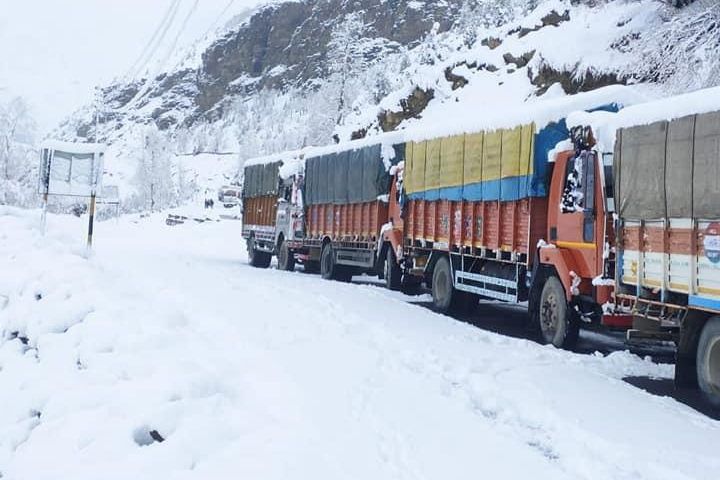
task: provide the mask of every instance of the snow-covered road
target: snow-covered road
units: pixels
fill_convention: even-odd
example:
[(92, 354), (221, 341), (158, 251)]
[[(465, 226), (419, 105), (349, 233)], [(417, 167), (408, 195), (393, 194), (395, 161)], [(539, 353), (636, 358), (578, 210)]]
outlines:
[(373, 286), (332, 283), (306, 274), (251, 269), (246, 263), (239, 222), (226, 221), (166, 227), (161, 216), (104, 222), (97, 225), (94, 257), (83, 259), (83, 220), (52, 215), (45, 238), (38, 233), (38, 213), (0, 207), (0, 473), (9, 479), (313, 479), (652, 479), (711, 479), (720, 474), (720, 424), (669, 398), (655, 397), (620, 380), (627, 375), (671, 377), (672, 366), (655, 364), (630, 354), (578, 355), (476, 329), (406, 302), (406, 297)]

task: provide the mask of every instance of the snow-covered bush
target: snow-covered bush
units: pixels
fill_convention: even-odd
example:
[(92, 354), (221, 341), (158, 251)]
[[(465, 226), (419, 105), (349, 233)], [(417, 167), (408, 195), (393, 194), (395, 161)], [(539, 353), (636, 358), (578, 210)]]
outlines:
[(664, 15), (663, 23), (653, 28), (648, 28), (635, 48), (639, 61), (635, 63), (636, 69), (634, 73), (638, 78), (664, 83), (672, 92), (680, 92), (688, 90), (720, 85), (720, 4), (715, 0), (698, 0), (687, 7), (680, 9), (668, 7)]

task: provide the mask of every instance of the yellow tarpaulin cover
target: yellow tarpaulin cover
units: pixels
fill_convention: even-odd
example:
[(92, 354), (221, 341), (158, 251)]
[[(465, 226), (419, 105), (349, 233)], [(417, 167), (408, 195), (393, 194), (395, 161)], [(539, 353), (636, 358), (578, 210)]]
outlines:
[(442, 188), (456, 187), (514, 177), (529, 175), (533, 173), (533, 156), (535, 125), (531, 124), (510, 129), (506, 129), (445, 137), (422, 142), (406, 143), (406, 148), (404, 180), (405, 190), (409, 194)]
[(473, 134), (465, 134), (464, 162), (464, 184), (470, 184), (482, 182), (482, 158), (483, 154), (484, 132)]
[(405, 162), (403, 174), (403, 182), (405, 190), (408, 194), (414, 193), (416, 192), (414, 179), (413, 174), (413, 143), (409, 142), (405, 142)]
[(413, 178), (412, 182), (415, 192), (420, 192), (425, 190), (426, 151), (426, 141), (414, 143), (412, 148), (413, 152)]
[(482, 178), (483, 182), (497, 180), (501, 178), (501, 158), (502, 136), (502, 131), (500, 130), (488, 132), (485, 135), (483, 147), (483, 157)]
[(440, 188), (457, 187), (462, 186), (464, 173), (463, 168), (464, 140), (465, 135), (461, 134), (442, 138), (441, 143)]
[(426, 163), (425, 172), (425, 190), (434, 190), (439, 188), (440, 184), (440, 163), (441, 141), (438, 137), (438, 139), (428, 140), (427, 145)]
[(529, 175), (533, 173), (533, 158), (534, 150), (533, 152), (534, 141), (535, 125), (533, 124), (522, 126), (521, 148), (520, 153), (520, 175)]
[(501, 172), (501, 178), (515, 177), (520, 175), (520, 151), (521, 147), (520, 143), (522, 135), (522, 127), (511, 129), (503, 130), (502, 137)]

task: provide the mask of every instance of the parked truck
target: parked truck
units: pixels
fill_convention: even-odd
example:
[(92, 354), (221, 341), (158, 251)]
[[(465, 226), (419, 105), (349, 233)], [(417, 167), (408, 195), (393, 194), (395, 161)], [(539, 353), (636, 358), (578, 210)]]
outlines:
[(620, 129), (615, 144), (614, 164), (618, 230), (617, 252), (618, 266), (616, 298), (627, 304), (634, 318), (633, 327), (628, 333), (629, 338), (645, 338), (674, 341), (677, 345), (676, 382), (679, 386), (698, 387), (713, 404), (720, 407), (720, 112), (686, 116), (673, 120)]
[(388, 260), (400, 265), (402, 282), (412, 278), (424, 282), (431, 288), (434, 305), (440, 312), (463, 309), (476, 305), (480, 297), (515, 303), (527, 302), (531, 320), (545, 342), (567, 349), (575, 344), (581, 324), (592, 324), (623, 328), (630, 324), (631, 317), (615, 308), (612, 298), (615, 255), (608, 246), (614, 242), (612, 214), (607, 204), (607, 192), (612, 190), (603, 160), (591, 149), (592, 139), (587, 130), (577, 130), (573, 148), (556, 155), (552, 163), (547, 156), (559, 142), (571, 138), (565, 122), (561, 120), (545, 126), (538, 131), (532, 123), (514, 128), (458, 135), (407, 144), (401, 181), (396, 183), (399, 193), (392, 192), (389, 213), (390, 228), (385, 229), (383, 241), (392, 246)]
[[(562, 119), (539, 126), (533, 124), (385, 145), (373, 145), (306, 156), (294, 175), (279, 175), (280, 162), (250, 163), (245, 171), (243, 235), (248, 241), (250, 263), (267, 268), (274, 253), (281, 269), (292, 270), (297, 260), (309, 271), (319, 270), (324, 278), (345, 280), (360, 272), (376, 274), (392, 289), (412, 289), (423, 283), (430, 288), (436, 310), (446, 312), (477, 306), (479, 297), (514, 303), (527, 302), (530, 322), (544, 342), (568, 349), (575, 344), (582, 325), (629, 330), (629, 337), (671, 340), (678, 343), (677, 381), (683, 385), (697, 382), (712, 402), (720, 404), (720, 266), (720, 196), (718, 192), (719, 137), (716, 117), (699, 116), (668, 123), (664, 129), (654, 126), (619, 131), (616, 152), (598, 152), (591, 128), (569, 128)], [(685, 208), (672, 215), (671, 202), (682, 189)]]
[(304, 171), (284, 178), (280, 173), (281, 162), (250, 163), (245, 168), (243, 237), (247, 239), (249, 260), (253, 266), (268, 267), (273, 254), (277, 256), (279, 269), (293, 271), (296, 261), (302, 263), (306, 271), (319, 272), (323, 278), (348, 281), (353, 275), (369, 272), (374, 274), (380, 266), (378, 253), (383, 244), (378, 241), (388, 218), (389, 189), (392, 179), (389, 168), (402, 160), (404, 146), (386, 146), (384, 156), (382, 145), (370, 145), (360, 148), (334, 151), (321, 155), (303, 158)]

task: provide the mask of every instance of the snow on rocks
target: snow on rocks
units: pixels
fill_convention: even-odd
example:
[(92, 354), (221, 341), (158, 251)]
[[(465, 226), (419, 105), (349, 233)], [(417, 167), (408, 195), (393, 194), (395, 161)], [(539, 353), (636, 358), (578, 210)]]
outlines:
[(0, 208), (0, 296), (9, 299), (0, 314), (0, 473), (11, 479), (304, 478), (322, 479), (463, 478), (605, 479), (712, 478), (720, 467), (716, 448), (720, 425), (669, 398), (655, 397), (621, 381), (626, 375), (672, 378), (672, 366), (659, 365), (625, 352), (595, 356), (579, 355), (483, 331), (407, 303), (404, 295), (372, 286), (326, 282), (315, 276), (249, 268), (239, 242), (240, 222), (209, 222), (176, 229), (165, 227), (163, 214), (98, 223), (94, 256), (83, 259), (83, 219), (50, 215), (46, 238), (38, 230), (39, 212)]

